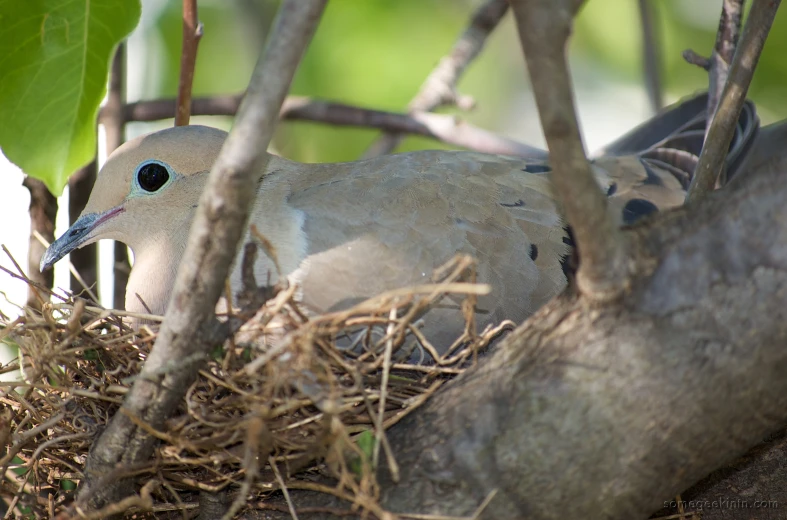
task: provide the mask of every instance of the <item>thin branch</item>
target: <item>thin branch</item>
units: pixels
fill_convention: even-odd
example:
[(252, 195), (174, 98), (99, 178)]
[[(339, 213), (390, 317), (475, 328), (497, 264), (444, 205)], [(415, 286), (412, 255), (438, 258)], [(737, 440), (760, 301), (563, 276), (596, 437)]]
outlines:
[(714, 48), (708, 62), (709, 83), (708, 96), (708, 124), (706, 130), (706, 138), (720, 101), (720, 97), (726, 83), (730, 68), (738, 42), (740, 33), (744, 0), (723, 0), (722, 10)]
[(191, 97), (198, 45), (203, 33), (202, 25), (198, 19), (197, 0), (183, 0), (183, 39), (178, 93), (176, 107), (175, 126), (188, 125), (191, 111)]
[(627, 281), (626, 251), (623, 234), (608, 215), (606, 199), (595, 181), (585, 154), (577, 119), (571, 83), (565, 53), (565, 48), (575, 14), (581, 5), (583, 0), (511, 0), (545, 137), (549, 148), (554, 190), (569, 223), (573, 228), (580, 258), (577, 282), (579, 291), (593, 299), (605, 299), (617, 296)]
[(691, 49), (687, 49), (683, 51), (682, 56), (687, 63), (697, 66), (707, 71), (709, 70), (710, 66), (710, 60), (705, 57), (700, 55)]
[(652, 0), (638, 0), (642, 35), (643, 69), (646, 89), (651, 106), (652, 111), (656, 113), (663, 108), (663, 94), (661, 82), (661, 65), (659, 40), (654, 27), (654, 18), (652, 6)]
[[(125, 72), (126, 66), (126, 42), (121, 42), (116, 51), (112, 64), (107, 102), (101, 110), (100, 123), (105, 127), (107, 155), (111, 153), (125, 141), (125, 128), (126, 120), (125, 116), (126, 82)], [(114, 265), (113, 270), (114, 282), (113, 301), (112, 306), (116, 309), (123, 309), (125, 298), (125, 289), (130, 271), (130, 264), (126, 245), (116, 241), (114, 245)]]
[[(85, 470), (85, 481), (78, 497), (79, 507), (98, 508), (125, 490), (122, 483), (102, 484), (102, 477), (121, 467), (149, 459), (155, 440), (132, 422), (129, 416), (134, 416), (158, 430), (178, 404), (199, 370), (216, 335), (214, 309), (242, 235), (256, 188), (269, 157), (265, 151), (273, 133), (279, 110), (301, 58), (316, 29), (327, 0), (285, 0), (281, 6), (265, 50), (254, 71), (246, 97), (241, 104), (235, 123), (211, 172), (199, 205), (169, 306), (157, 340), (144, 366), (124, 402), (125, 413), (117, 413), (92, 448)], [(178, 370), (167, 369), (172, 359), (178, 360)]]
[[(146, 101), (140, 101), (124, 105), (123, 109), (125, 120), (131, 122), (139, 122), (156, 121), (175, 117), (175, 100), (168, 98)], [(191, 115), (198, 116), (210, 115), (215, 116), (235, 116), (244, 94), (193, 98), (191, 104)], [(99, 121), (103, 121), (104, 113), (103, 107), (99, 114)]]
[[(92, 288), (94, 293), (98, 295), (98, 244), (93, 243), (70, 252), (70, 261), (76, 271), (70, 278), (70, 287), (72, 292), (76, 294), (80, 293), (84, 287)], [(87, 203), (96, 179), (98, 170), (97, 165), (97, 156), (91, 162), (78, 170), (68, 179), (69, 192), (68, 203), (69, 224), (73, 224), (81, 214)], [(97, 134), (97, 126), (92, 129)]]
[(126, 63), (126, 42), (120, 42), (114, 56), (111, 68), (107, 101), (100, 111), (99, 122), (105, 127), (107, 154), (111, 153), (125, 141), (126, 109), (125, 101), (126, 97), (125, 73)]
[(713, 122), (706, 137), (706, 143), (701, 153), (697, 167), (688, 192), (687, 201), (696, 200), (713, 189), (723, 167), (727, 152), (753, 75), (768, 34), (781, 0), (771, 0), (753, 3), (729, 72), (729, 76), (721, 96)]
[[(498, 24), (507, 11), (509, 3), (505, 0), (488, 0), (473, 13), (469, 25), (459, 38), (448, 55), (443, 58), (423, 83), (419, 92), (409, 105), (409, 112), (429, 112), (442, 105), (455, 103), (466, 107), (473, 104), (457, 96), (456, 86), (463, 72), (482, 50), (487, 38)], [(382, 136), (363, 154), (365, 158), (388, 154), (397, 147), (403, 136), (395, 133), (389, 133)]]
[(382, 129), (434, 138), (448, 144), (486, 153), (519, 156), (533, 158), (546, 158), (546, 154), (543, 150), (509, 139), (463, 121), (453, 116), (421, 112), (408, 115), (361, 108), (337, 103), (333, 103), (302, 98), (289, 97), (281, 112), (281, 119), (317, 121), (342, 126), (352, 126)]
[[(40, 261), (46, 249), (35, 237), (36, 232), (46, 237), (49, 242), (54, 241), (54, 235), (55, 221), (58, 208), (57, 198), (51, 194), (46, 186), (42, 181), (26, 176), (22, 184), (30, 191), (29, 215), (30, 219), (30, 233), (28, 243), (28, 262), (27, 273), (31, 280), (50, 289), (53, 287), (54, 277), (54, 270), (49, 270), (43, 273), (39, 270)], [(28, 284), (27, 306), (40, 310), (43, 303), (50, 300), (50, 294), (40, 290), (33, 284)]]
[[(386, 131), (431, 137), (444, 143), (480, 152), (534, 158), (546, 158), (546, 151), (507, 138), (470, 124), (454, 116), (421, 112), (408, 115), (364, 108), (303, 97), (288, 96), (280, 112), (280, 119), (312, 121), (341, 126), (349, 126), (380, 129)], [(125, 106), (125, 114), (129, 121), (152, 121), (174, 117), (172, 100), (162, 99), (133, 103)], [(192, 106), (192, 115), (235, 115), (241, 95), (194, 98)]]

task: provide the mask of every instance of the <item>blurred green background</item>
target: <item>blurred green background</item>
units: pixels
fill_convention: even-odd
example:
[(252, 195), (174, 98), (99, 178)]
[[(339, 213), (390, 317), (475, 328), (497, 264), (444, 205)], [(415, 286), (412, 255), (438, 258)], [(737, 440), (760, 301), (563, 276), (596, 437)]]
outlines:
[[(293, 85), (292, 93), (394, 111), (403, 111), (439, 58), (448, 52), (481, 0), (331, 0)], [(588, 145), (599, 146), (649, 114), (642, 76), (641, 26), (636, 0), (589, 0), (580, 14), (571, 44), (571, 59), (579, 102), (592, 108), (580, 111)], [(541, 146), (542, 141), (515, 29), (510, 13), (488, 41), (487, 47), (467, 71), (459, 86), (461, 92), (477, 99), (476, 109), (460, 116), (477, 125)], [(268, 0), (199, 0), (200, 18), (206, 28), (199, 50), (194, 89), (196, 95), (225, 94), (243, 90), (279, 2)], [(683, 61), (680, 53), (688, 47), (706, 56), (713, 47), (721, 0), (649, 0), (661, 49), (661, 70), (666, 102), (671, 102), (707, 86), (706, 72)], [(129, 98), (133, 100), (175, 95), (181, 42), (181, 0), (143, 0), (143, 21), (129, 43)], [(379, 133), (373, 130), (337, 128), (318, 124), (293, 122), (282, 124), (273, 143), (277, 152), (307, 162), (350, 160), (357, 158)], [(774, 24), (750, 92), (765, 123), (787, 116), (787, 108), (782, 103), (787, 63), (782, 57), (787, 41), (787, 16), (783, 9)], [(433, 140), (410, 137), (399, 150), (440, 146)], [(152, 129), (149, 125), (133, 125), (131, 135)], [(229, 123), (212, 119), (208, 123), (225, 127)], [(607, 118), (629, 118), (615, 125)]]

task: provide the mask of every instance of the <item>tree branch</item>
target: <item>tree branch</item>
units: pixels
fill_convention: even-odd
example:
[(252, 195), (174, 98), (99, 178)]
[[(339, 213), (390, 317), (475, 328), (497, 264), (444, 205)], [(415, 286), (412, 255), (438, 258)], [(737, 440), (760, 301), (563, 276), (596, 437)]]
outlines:
[(781, 0), (753, 2), (739, 45), (731, 65), (728, 78), (723, 89), (716, 113), (706, 137), (706, 145), (703, 149), (687, 195), (687, 201), (696, 200), (714, 189), (716, 182), (723, 167), (726, 155), (755, 69)]
[(175, 126), (188, 125), (190, 117), (192, 89), (198, 46), (203, 33), (202, 25), (198, 19), (197, 0), (183, 0), (183, 37), (179, 85), (176, 106)]
[(466, 516), (494, 489), (500, 490), (485, 512), (489, 518), (599, 518), (618, 519), (645, 518), (665, 501), (787, 424), (787, 348), (787, 258), (782, 254), (787, 242), (787, 187), (778, 168), (733, 180), (729, 188), (699, 203), (666, 214), (628, 233), (637, 270), (626, 298), (616, 303), (599, 305), (569, 294), (546, 306), (512, 334), (477, 370), (464, 375), (388, 435), (402, 471), (401, 484), (383, 483), (384, 506), (391, 510)]
[[(29, 214), (30, 220), (30, 233), (28, 243), (28, 265), (27, 269), (28, 277), (38, 284), (51, 289), (54, 281), (54, 269), (43, 273), (40, 270), (39, 265), (46, 248), (35, 236), (35, 232), (39, 233), (50, 243), (54, 241), (55, 220), (58, 208), (57, 198), (51, 193), (43, 182), (30, 176), (25, 176), (23, 184), (28, 190), (30, 194)], [(50, 294), (37, 289), (35, 284), (28, 284), (27, 301), (25, 305), (33, 309), (40, 310), (43, 303), (50, 301)]]
[(572, 226), (580, 258), (577, 282), (581, 292), (595, 299), (605, 299), (617, 296), (625, 285), (628, 271), (623, 235), (608, 214), (606, 199), (595, 181), (586, 158), (577, 120), (571, 83), (565, 55), (565, 46), (570, 33), (574, 15), (581, 5), (583, 0), (512, 0), (512, 5), (534, 92), (544, 133), (548, 145), (552, 169), (552, 181), (556, 196), (562, 206), (568, 222)]
[(720, 98), (728, 77), (730, 65), (732, 63), (739, 38), (744, 0), (723, 0), (722, 10), (715, 44), (708, 63), (709, 80), (708, 99), (708, 125), (706, 131), (706, 135), (709, 130), (719, 104)]
[(646, 89), (653, 113), (659, 112), (663, 107), (663, 95), (661, 81), (661, 71), (660, 46), (654, 26), (654, 19), (653, 10), (651, 6), (651, 0), (638, 0), (638, 6), (642, 31), (642, 45), (643, 69)]
[[(84, 287), (92, 288), (94, 294), (98, 295), (98, 243), (93, 243), (70, 252), (70, 261), (79, 277), (72, 273), (70, 277), (70, 289), (75, 294), (82, 293)], [(93, 160), (70, 176), (68, 180), (69, 191), (68, 200), (69, 224), (73, 224), (81, 214), (87, 203), (98, 173), (97, 158), (94, 154)], [(97, 135), (97, 125), (93, 129)], [(87, 298), (92, 299), (86, 294)]]
[[(508, 10), (508, 0), (487, 0), (472, 15), (469, 25), (459, 38), (448, 55), (441, 59), (438, 65), (427, 78), (408, 107), (410, 112), (429, 112), (442, 105), (453, 103), (466, 106), (473, 104), (461, 101), (456, 92), (456, 85), (467, 67), (481, 51), (488, 37)], [(379, 138), (364, 154), (364, 158), (374, 157), (392, 152), (404, 137), (399, 133), (387, 133)]]
[[(546, 151), (504, 137), (467, 123), (453, 116), (420, 112), (408, 115), (358, 107), (344, 104), (288, 95), (280, 112), (280, 119), (311, 121), (341, 126), (352, 126), (366, 128), (377, 128), (382, 130), (430, 137), (448, 144), (486, 153), (510, 155), (532, 158), (546, 158)], [(125, 114), (129, 121), (153, 121), (173, 117), (173, 106), (170, 99), (137, 102), (125, 106)], [(240, 95), (193, 99), (192, 115), (234, 115), (241, 99)]]
[(280, 115), (281, 119), (317, 121), (342, 126), (371, 127), (430, 137), (448, 144), (487, 153), (519, 156), (533, 158), (546, 158), (546, 153), (542, 150), (504, 137), (472, 125), (452, 116), (419, 112), (407, 115), (360, 108), (347, 105), (301, 98), (288, 97)]
[(284, 0), (264, 52), (256, 67), (246, 96), (242, 103), (234, 126), (211, 172), (197, 212), (169, 306), (157, 340), (141, 372), (126, 398), (122, 407), (93, 446), (85, 468), (85, 478), (76, 503), (81, 507), (98, 508), (123, 492), (122, 484), (112, 479), (113, 471), (150, 458), (155, 440), (134, 424), (132, 416), (158, 429), (176, 407), (204, 361), (209, 347), (214, 310), (245, 226), (255, 189), (269, 157), (265, 152), (274, 129), (278, 113), (300, 60), (313, 35), (327, 0)]
[[(125, 91), (126, 83), (125, 71), (126, 65), (126, 42), (120, 42), (112, 62), (107, 102), (101, 110), (99, 121), (105, 128), (106, 140), (106, 151), (108, 156), (125, 141), (125, 127), (126, 121), (124, 113), (126, 95)], [(127, 285), (130, 271), (130, 264), (126, 245), (116, 241), (114, 245), (114, 262), (113, 275), (114, 279), (113, 302), (113, 308), (122, 309), (125, 302), (125, 289)]]

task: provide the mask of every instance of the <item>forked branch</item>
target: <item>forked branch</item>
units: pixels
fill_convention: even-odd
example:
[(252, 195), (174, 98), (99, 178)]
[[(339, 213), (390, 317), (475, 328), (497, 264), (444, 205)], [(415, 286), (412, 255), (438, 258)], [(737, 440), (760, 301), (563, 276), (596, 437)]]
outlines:
[(780, 0), (756, 1), (752, 6), (737, 49), (712, 123), (706, 137), (706, 143), (701, 153), (697, 167), (688, 192), (687, 201), (696, 200), (714, 189), (716, 182), (723, 167), (727, 152), (752, 78), (766, 39), (780, 4)]

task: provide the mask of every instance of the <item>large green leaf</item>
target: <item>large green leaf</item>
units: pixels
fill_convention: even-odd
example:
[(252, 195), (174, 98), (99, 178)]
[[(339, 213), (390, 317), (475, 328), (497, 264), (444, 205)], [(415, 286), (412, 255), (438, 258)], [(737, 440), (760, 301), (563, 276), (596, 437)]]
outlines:
[(100, 103), (105, 94), (110, 60), (114, 47), (137, 26), (141, 11), (140, 0), (0, 0), (0, 146), (7, 158), (18, 165), (28, 174), (43, 181), (53, 193), (60, 194), (67, 181), (67, 177), (94, 157), (96, 146), (95, 123)]

